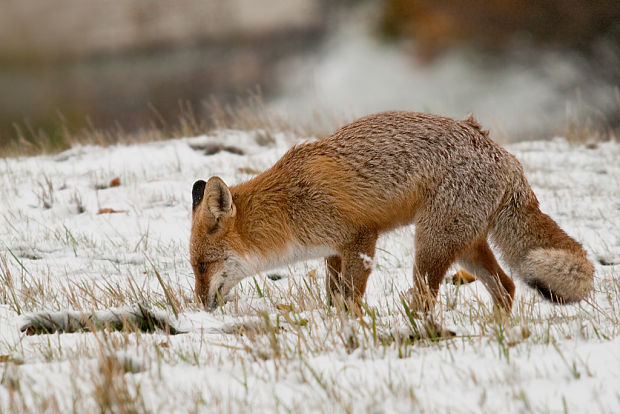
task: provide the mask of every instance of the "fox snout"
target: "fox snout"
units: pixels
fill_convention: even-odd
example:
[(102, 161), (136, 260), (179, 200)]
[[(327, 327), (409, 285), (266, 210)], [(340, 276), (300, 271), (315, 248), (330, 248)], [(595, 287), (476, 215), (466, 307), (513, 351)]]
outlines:
[(208, 311), (214, 310), (217, 306), (217, 292), (222, 290), (222, 286), (213, 286), (214, 273), (208, 271), (208, 266), (202, 263), (194, 268), (195, 284), (195, 292), (197, 297), (204, 308)]
[(202, 305), (205, 309), (209, 310), (210, 303), (209, 294), (209, 278), (204, 276), (203, 272), (196, 268), (194, 272), (195, 280), (195, 292), (196, 296)]
[(216, 309), (217, 305), (216, 297), (207, 295), (203, 297), (199, 297), (204, 309), (208, 312), (210, 312)]
[(230, 289), (227, 289), (224, 282), (220, 282), (219, 284), (211, 286), (208, 292), (204, 293), (201, 292), (198, 296), (201, 303), (206, 311), (210, 312), (216, 309), (217, 307), (226, 303), (228, 298), (227, 294)]
[(228, 295), (233, 287), (242, 279), (244, 275), (233, 271), (227, 267), (228, 263), (214, 264), (209, 265), (202, 263), (194, 267), (195, 281), (195, 289), (196, 295), (202, 305), (207, 311), (211, 311), (227, 302)]

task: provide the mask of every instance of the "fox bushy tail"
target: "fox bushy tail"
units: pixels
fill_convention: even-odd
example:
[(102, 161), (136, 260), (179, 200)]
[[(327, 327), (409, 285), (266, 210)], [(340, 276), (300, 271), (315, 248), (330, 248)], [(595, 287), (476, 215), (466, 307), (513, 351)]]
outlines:
[(538, 201), (525, 178), (521, 175), (507, 193), (503, 204), (498, 211), (491, 229), (491, 235), (494, 242), (499, 248), (510, 267), (531, 287), (537, 290), (547, 299), (559, 303), (568, 303), (580, 301), (588, 296), (593, 288), (594, 267), (587, 257), (582, 245), (565, 233), (552, 218), (540, 211)]

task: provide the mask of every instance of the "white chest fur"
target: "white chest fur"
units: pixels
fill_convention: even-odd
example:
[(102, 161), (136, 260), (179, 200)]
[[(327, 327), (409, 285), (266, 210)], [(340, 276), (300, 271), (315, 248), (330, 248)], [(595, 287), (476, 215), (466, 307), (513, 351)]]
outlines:
[(256, 272), (265, 271), (295, 263), (301, 261), (327, 257), (339, 254), (336, 250), (327, 246), (307, 246), (297, 243), (289, 243), (283, 252), (275, 252), (275, 254), (267, 256), (248, 257), (247, 261), (256, 268)]

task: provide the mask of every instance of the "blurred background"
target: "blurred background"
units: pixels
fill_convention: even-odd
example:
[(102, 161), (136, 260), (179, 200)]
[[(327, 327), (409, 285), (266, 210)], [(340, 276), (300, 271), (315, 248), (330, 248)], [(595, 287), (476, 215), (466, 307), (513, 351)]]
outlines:
[(365, 113), (391, 109), (406, 109), (462, 117), (471, 111), (499, 140), (545, 139), (555, 135), (608, 135), (620, 129), (620, 2), (616, 0), (369, 0), (363, 1), (295, 0), (102, 0), (93, 3), (79, 0), (3, 0), (0, 9), (0, 145), (55, 151), (66, 148), (78, 134), (113, 134), (116, 140), (159, 131), (170, 136), (196, 132), (178, 126), (191, 120), (199, 130), (214, 126), (217, 113), (246, 104), (252, 110), (270, 110), (290, 124), (306, 125), (320, 133)]

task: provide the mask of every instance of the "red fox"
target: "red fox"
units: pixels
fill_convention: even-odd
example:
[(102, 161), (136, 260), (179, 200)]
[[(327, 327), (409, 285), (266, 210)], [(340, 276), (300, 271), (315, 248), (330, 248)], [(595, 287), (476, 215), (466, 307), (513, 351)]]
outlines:
[(194, 273), (196, 294), (207, 310), (212, 310), (240, 280), (261, 271), (306, 259), (325, 257), (327, 270), (326, 283), (328, 298), (337, 295), (348, 302), (361, 301), (371, 269), (367, 260), (374, 258), (376, 240), (380, 234), (410, 223), (415, 224), (414, 292), (433, 303), (447, 269), (455, 262), (477, 276), (491, 294), (495, 305), (510, 312), (516, 286), (498, 264), (488, 243), (488, 237), (497, 246), (513, 272), (548, 299), (560, 303), (577, 302), (592, 292), (594, 268), (581, 245), (562, 230), (550, 217), (539, 210), (539, 203), (524, 175), (523, 168), (515, 157), (489, 138), (488, 133), (471, 116), (462, 121), (434, 115), (409, 112), (386, 112), (364, 117), (339, 129), (330, 136), (294, 146), (272, 167), (249, 181), (229, 187), (218, 177), (194, 183), (192, 191), (193, 209), (190, 242), (190, 258)]

